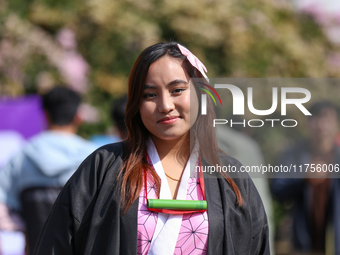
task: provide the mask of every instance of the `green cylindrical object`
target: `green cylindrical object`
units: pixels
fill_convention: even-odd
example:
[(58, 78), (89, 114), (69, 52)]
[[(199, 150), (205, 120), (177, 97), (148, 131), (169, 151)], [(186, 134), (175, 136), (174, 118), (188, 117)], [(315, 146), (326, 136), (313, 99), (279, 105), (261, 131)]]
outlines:
[(148, 203), (147, 204), (148, 208), (162, 209), (177, 210), (206, 210), (207, 208), (207, 204), (206, 200), (180, 200), (160, 199), (148, 199)]

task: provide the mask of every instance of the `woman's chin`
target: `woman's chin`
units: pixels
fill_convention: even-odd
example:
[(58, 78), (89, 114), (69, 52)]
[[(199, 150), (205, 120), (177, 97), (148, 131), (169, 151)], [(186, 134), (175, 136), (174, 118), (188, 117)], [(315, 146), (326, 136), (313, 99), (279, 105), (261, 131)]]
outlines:
[(154, 136), (156, 135), (151, 135), (151, 137), (153, 140), (157, 139), (155, 140), (161, 141), (167, 143), (171, 143), (180, 141), (189, 137), (189, 132), (185, 133), (179, 134), (168, 134), (160, 135)]

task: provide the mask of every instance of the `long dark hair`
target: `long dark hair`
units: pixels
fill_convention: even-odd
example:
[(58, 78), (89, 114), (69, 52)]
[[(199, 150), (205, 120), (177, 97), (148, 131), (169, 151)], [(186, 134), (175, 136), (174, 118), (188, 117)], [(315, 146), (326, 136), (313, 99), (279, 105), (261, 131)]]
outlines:
[[(142, 177), (142, 169), (148, 170), (155, 180), (159, 193), (160, 180), (158, 176), (146, 161), (145, 157), (147, 150), (147, 141), (149, 136), (149, 132), (144, 125), (141, 119), (139, 111), (141, 96), (143, 93), (145, 81), (150, 65), (165, 55), (183, 60), (183, 66), (191, 78), (203, 78), (202, 74), (194, 67), (190, 64), (186, 57), (180, 51), (176, 42), (158, 43), (147, 48), (139, 55), (132, 68), (129, 76), (128, 89), (128, 93), (125, 119), (128, 132), (127, 134), (124, 165), (119, 175), (122, 177), (122, 186), (121, 190), (122, 204), (125, 212), (129, 208), (132, 203), (137, 199), (143, 186)], [(208, 100), (207, 107), (209, 114), (205, 115), (198, 114), (196, 122), (191, 128), (191, 132), (198, 140), (199, 144), (205, 144), (210, 146), (200, 146), (200, 153), (210, 164), (214, 165), (220, 163), (218, 154), (219, 152), (214, 128), (210, 125), (205, 125), (205, 123), (213, 123), (214, 116), (214, 107), (211, 100)], [(221, 173), (226, 179), (236, 194), (238, 204), (242, 205), (242, 197), (238, 188), (232, 179), (225, 174)], [(201, 98), (201, 89), (196, 89), (197, 97)]]

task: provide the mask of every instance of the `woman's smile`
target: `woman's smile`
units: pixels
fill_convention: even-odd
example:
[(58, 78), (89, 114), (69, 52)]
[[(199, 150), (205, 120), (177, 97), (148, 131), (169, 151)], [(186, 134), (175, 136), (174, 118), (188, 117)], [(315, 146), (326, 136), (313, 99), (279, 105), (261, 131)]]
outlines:
[(161, 119), (158, 121), (157, 122), (157, 123), (166, 124), (171, 124), (175, 122), (179, 119), (181, 118), (178, 116), (168, 116), (170, 117), (165, 117)]

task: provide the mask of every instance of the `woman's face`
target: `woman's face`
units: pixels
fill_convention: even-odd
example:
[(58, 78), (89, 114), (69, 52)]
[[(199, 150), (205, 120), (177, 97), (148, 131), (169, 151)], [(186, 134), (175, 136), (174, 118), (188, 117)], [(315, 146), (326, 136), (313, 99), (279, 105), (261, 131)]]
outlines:
[(139, 109), (141, 117), (143, 123), (150, 133), (153, 139), (158, 139), (162, 141), (171, 141), (181, 139), (189, 130), (194, 121), (190, 121), (190, 114), (196, 118), (198, 111), (198, 106), (190, 112), (190, 99), (193, 100), (192, 105), (198, 105), (198, 100), (193, 85), (190, 84), (190, 77), (182, 66), (183, 60), (166, 56), (164, 56), (150, 65), (144, 86), (140, 107)]

